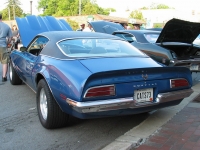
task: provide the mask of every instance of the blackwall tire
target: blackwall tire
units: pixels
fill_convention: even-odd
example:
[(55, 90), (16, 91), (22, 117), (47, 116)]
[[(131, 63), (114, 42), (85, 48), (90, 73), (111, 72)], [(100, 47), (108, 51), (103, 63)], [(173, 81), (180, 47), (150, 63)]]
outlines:
[(13, 85), (18, 85), (22, 84), (22, 80), (20, 79), (18, 75), (14, 69), (12, 62), (10, 62), (9, 65), (9, 73), (10, 83)]
[(51, 129), (63, 127), (67, 125), (69, 120), (69, 115), (63, 112), (60, 108), (52, 95), (52, 94), (45, 80), (43, 79), (39, 81), (37, 88), (36, 100), (37, 102), (37, 108), (39, 119), (43, 127), (47, 129)]

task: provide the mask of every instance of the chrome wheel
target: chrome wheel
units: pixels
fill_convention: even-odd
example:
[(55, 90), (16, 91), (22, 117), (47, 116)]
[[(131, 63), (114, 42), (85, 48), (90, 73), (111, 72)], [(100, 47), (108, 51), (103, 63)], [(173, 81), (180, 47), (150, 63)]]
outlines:
[(10, 80), (12, 80), (13, 74), (12, 70), (12, 66), (10, 64), (9, 66), (9, 74)]
[(47, 102), (47, 98), (46, 94), (44, 90), (44, 88), (42, 88), (40, 92), (40, 108), (42, 116), (44, 120), (47, 120), (48, 111)]

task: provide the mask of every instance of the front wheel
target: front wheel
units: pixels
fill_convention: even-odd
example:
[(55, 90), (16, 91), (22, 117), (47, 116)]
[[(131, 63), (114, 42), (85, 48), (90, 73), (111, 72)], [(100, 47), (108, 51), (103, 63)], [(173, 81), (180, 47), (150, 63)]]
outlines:
[(41, 80), (40, 80), (38, 84), (36, 97), (37, 103), (37, 108), (39, 119), (43, 127), (49, 129), (57, 128), (66, 126), (68, 124), (69, 116), (69, 115), (63, 112), (58, 105), (53, 96), (45, 80), (43, 79)]

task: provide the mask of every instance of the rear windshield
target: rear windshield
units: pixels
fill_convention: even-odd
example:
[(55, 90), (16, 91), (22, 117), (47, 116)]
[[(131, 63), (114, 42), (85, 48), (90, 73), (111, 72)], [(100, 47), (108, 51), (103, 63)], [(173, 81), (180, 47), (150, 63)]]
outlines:
[(58, 46), (65, 55), (71, 57), (94, 57), (98, 56), (105, 57), (124, 56), (146, 56), (145, 54), (133, 46), (129, 43), (125, 41), (121, 40), (107, 39), (93, 39), (87, 38), (89, 39), (70, 39), (62, 41), (58, 43)]
[(152, 33), (154, 34), (150, 33), (152, 34), (144, 34), (144, 35), (148, 42), (153, 43), (155, 43), (157, 40), (159, 36), (159, 34)]

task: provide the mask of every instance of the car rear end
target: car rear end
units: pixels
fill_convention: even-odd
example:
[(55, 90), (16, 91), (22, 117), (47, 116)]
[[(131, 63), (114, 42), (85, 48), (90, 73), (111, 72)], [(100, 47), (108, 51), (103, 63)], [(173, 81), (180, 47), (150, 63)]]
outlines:
[(193, 90), (191, 89), (192, 83), (190, 72), (187, 68), (181, 67), (159, 67), (155, 68), (137, 69), (132, 69), (117, 71), (100, 72), (92, 75), (88, 78), (83, 88), (82, 97), (81, 101), (79, 102), (69, 98), (66, 99), (66, 101), (76, 113), (74, 113), (77, 117), (82, 118), (91, 118), (121, 115), (134, 114), (151, 111), (165, 107), (176, 105), (180, 103), (183, 99), (189, 96), (193, 93)]

